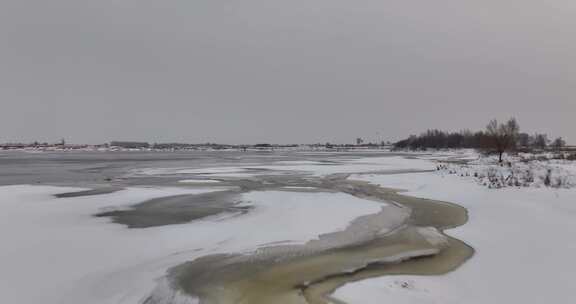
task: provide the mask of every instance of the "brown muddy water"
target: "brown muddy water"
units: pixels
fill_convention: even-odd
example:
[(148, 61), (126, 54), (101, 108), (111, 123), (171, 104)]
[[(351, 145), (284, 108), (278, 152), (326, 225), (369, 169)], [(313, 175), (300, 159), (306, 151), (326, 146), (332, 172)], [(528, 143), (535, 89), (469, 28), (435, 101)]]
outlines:
[[(240, 206), (242, 193), (267, 190), (294, 191), (343, 192), (359, 198), (383, 203), (382, 212), (358, 218), (350, 224), (346, 230), (320, 236), (318, 240), (299, 245), (273, 245), (255, 250), (249, 254), (231, 253), (223, 255), (209, 255), (176, 266), (168, 270), (165, 277), (143, 302), (147, 304), (177, 304), (190, 303), (190, 298), (198, 298), (201, 304), (270, 304), (312, 304), (343, 303), (330, 297), (334, 290), (347, 283), (374, 277), (403, 274), (438, 275), (454, 270), (473, 255), (474, 250), (463, 242), (444, 234), (444, 230), (466, 224), (467, 210), (455, 204), (404, 196), (401, 191), (350, 179), (345, 173), (321, 177), (295, 172), (262, 172), (251, 178), (222, 178), (216, 187), (229, 187), (225, 190), (205, 194), (171, 196), (151, 200), (137, 204), (126, 210), (108, 210), (97, 215), (134, 229), (147, 228), (184, 223), (223, 213), (233, 213), (239, 216), (251, 210)], [(132, 186), (155, 186), (200, 187), (196, 185), (179, 185), (178, 180), (186, 178), (206, 179), (207, 176), (176, 175), (135, 177), (126, 175), (129, 170), (144, 168), (208, 168), (222, 166), (245, 166), (273, 164), (278, 161), (313, 161), (331, 164), (350, 159), (402, 155), (391, 153), (266, 153), (199, 152), (195, 153), (65, 153), (23, 154), (9, 153), (0, 155), (0, 185), (21, 184), (44, 184), (74, 186), (93, 189), (56, 195), (61, 198), (107, 194)], [(409, 171), (383, 171), (378, 174), (401, 174)]]
[[(169, 269), (165, 282), (146, 300), (144, 304), (180, 304), (176, 295), (183, 294), (198, 298), (202, 304), (262, 304), (266, 303), (311, 304), (342, 303), (330, 296), (337, 288), (347, 283), (372, 277), (399, 274), (411, 274), (430, 275), (446, 273), (455, 269), (473, 255), (473, 249), (461, 241), (444, 234), (443, 230), (463, 225), (467, 220), (467, 211), (463, 207), (450, 203), (416, 198), (403, 195), (397, 190), (384, 188), (364, 182), (349, 180), (346, 174), (337, 174), (326, 177), (270, 176), (261, 179), (262, 184), (254, 189), (244, 188), (244, 191), (268, 190), (287, 185), (314, 186), (321, 191), (342, 192), (364, 199), (387, 203), (381, 213), (358, 218), (344, 231), (322, 236), (317, 240), (302, 245), (272, 246), (259, 249), (250, 254), (231, 254), (206, 256)], [(166, 296), (166, 288), (170, 289), (171, 296)], [(384, 228), (388, 228), (385, 233), (378, 233)]]

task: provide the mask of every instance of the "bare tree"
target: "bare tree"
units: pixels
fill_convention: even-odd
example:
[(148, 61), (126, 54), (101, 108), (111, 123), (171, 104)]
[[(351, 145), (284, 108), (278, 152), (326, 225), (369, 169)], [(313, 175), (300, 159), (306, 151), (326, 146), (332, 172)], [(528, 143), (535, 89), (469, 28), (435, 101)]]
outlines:
[(530, 146), (530, 135), (526, 133), (520, 133), (518, 136), (517, 144), (519, 147), (526, 148)]
[(541, 149), (545, 149), (547, 146), (549, 142), (548, 137), (546, 134), (536, 134), (533, 136), (532, 143), (533, 147)]
[(486, 148), (493, 150), (499, 155), (499, 162), (503, 162), (503, 154), (507, 151), (509, 151), (515, 148), (520, 128), (515, 118), (511, 118), (505, 123), (500, 123), (495, 119), (488, 124), (486, 128), (486, 132), (489, 140), (487, 142), (488, 146)]
[(555, 139), (551, 145), (553, 145), (551, 146), (557, 150), (558, 150), (562, 149), (566, 144), (562, 137), (559, 137)]

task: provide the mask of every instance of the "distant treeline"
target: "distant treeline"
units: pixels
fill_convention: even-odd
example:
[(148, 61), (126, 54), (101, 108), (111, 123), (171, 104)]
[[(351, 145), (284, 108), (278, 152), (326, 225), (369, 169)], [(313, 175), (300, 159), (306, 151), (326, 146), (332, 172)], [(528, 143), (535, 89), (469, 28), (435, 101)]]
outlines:
[[(394, 147), (400, 149), (409, 149), (413, 150), (430, 149), (464, 148), (485, 149), (489, 149), (494, 148), (499, 136), (498, 129), (499, 125), (495, 131), (491, 130), (473, 132), (469, 130), (457, 132), (448, 132), (435, 129), (428, 130), (419, 135), (413, 135), (394, 144)], [(508, 133), (508, 143), (506, 149), (515, 148), (520, 148), (543, 149), (550, 147), (558, 148), (564, 146), (565, 142), (562, 138), (558, 138), (553, 141), (548, 140), (548, 135), (539, 133), (531, 135), (526, 133), (520, 133), (519, 128), (513, 119), (516, 129)]]
[(457, 148), (479, 148), (485, 146), (489, 140), (487, 134), (481, 131), (475, 132), (468, 131), (454, 132), (447, 132), (435, 129), (431, 129), (419, 135), (413, 135), (403, 140), (398, 141), (394, 146), (401, 149), (411, 149), (415, 150), (420, 149), (427, 149), (429, 148), (434, 149)]

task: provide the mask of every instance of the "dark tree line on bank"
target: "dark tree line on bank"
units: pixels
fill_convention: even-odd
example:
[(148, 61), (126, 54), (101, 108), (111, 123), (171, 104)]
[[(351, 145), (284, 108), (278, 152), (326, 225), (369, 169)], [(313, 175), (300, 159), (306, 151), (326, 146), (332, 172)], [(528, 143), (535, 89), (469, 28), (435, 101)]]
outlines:
[(465, 130), (458, 132), (447, 132), (435, 129), (429, 130), (419, 135), (413, 135), (406, 139), (397, 142), (394, 146), (398, 149), (408, 149), (412, 150), (435, 149), (470, 148), (481, 150), (485, 152), (498, 154), (501, 162), (504, 152), (515, 150), (533, 150), (537, 149), (542, 150), (550, 147), (558, 149), (564, 147), (566, 143), (562, 138), (558, 138), (553, 141), (549, 141), (547, 134), (533, 134), (521, 133), (519, 125), (516, 119), (512, 118), (504, 123), (500, 123), (496, 120), (493, 120), (487, 125), (486, 130), (473, 132), (469, 130)]

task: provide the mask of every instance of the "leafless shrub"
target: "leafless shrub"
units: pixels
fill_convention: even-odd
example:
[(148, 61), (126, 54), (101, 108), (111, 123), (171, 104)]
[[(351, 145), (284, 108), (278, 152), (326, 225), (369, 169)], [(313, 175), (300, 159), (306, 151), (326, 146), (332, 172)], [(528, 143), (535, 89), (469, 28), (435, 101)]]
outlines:
[(544, 180), (544, 185), (548, 187), (550, 187), (552, 182), (552, 169), (547, 169), (547, 171)]
[(533, 171), (529, 169), (527, 169), (526, 172), (524, 179), (524, 185), (527, 186), (528, 186), (534, 182), (535, 180)]

